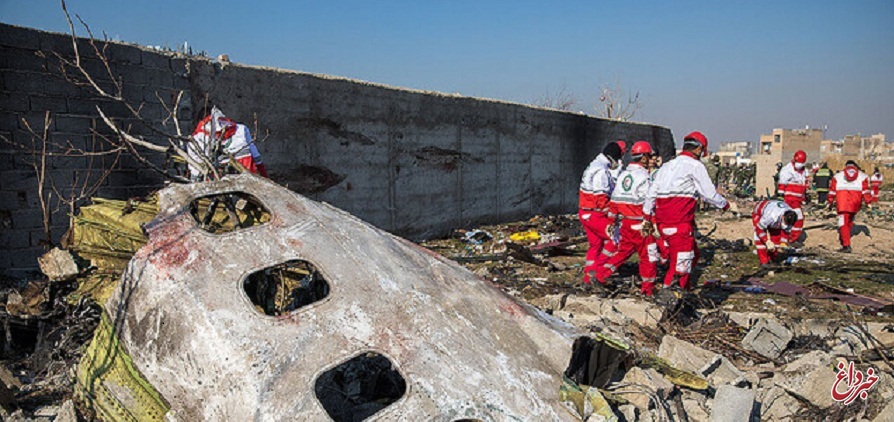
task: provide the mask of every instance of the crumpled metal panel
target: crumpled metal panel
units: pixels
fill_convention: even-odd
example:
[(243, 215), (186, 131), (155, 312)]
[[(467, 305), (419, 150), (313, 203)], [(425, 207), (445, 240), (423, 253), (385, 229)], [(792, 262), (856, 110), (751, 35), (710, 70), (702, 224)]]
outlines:
[[(246, 174), (207, 183), (170, 186), (160, 192), (160, 215), (146, 226), (150, 242), (138, 251), (125, 272), (118, 291), (106, 305), (137, 368), (170, 405), (169, 420), (326, 420), (328, 416), (314, 395), (314, 381), (323, 372), (363, 352), (374, 351), (390, 358), (407, 382), (407, 393), (397, 402), (372, 416), (372, 420), (576, 420), (559, 401), (558, 392), (574, 338), (580, 334), (574, 328), (519, 302), (457, 264), (412, 243), (389, 234), (327, 204), (312, 201), (264, 179)], [(293, 259), (307, 260), (318, 268), (330, 285), (330, 295), (321, 301), (278, 318), (257, 313), (242, 287), (243, 278), (255, 271)], [(272, 214), (271, 222), (218, 236), (199, 229), (189, 213), (189, 202), (196, 198), (226, 192), (244, 192), (259, 198)]]

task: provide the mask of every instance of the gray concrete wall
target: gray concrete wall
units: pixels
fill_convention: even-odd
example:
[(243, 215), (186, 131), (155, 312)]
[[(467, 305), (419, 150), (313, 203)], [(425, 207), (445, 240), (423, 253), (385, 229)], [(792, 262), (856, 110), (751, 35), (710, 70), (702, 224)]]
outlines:
[(656, 143), (663, 152), (673, 153), (672, 135), (668, 129), (651, 125), (618, 122), (504, 102), (408, 90), (350, 80), (298, 72), (234, 65), (219, 68), (209, 62), (192, 62), (190, 80), (194, 109), (200, 109), (206, 98), (240, 121), (257, 121), (258, 128), (271, 133), (260, 146), (273, 179), (314, 198), (330, 202), (382, 228), (413, 239), (442, 235), (454, 228), (526, 218), (536, 214), (574, 212), (577, 206), (577, 190), (581, 173), (608, 140), (620, 139), (645, 139)]
[[(113, 42), (107, 50), (115, 77), (124, 81), (125, 97), (133, 104), (143, 104), (143, 116), (156, 128), (172, 130), (171, 122), (163, 126), (164, 113), (155, 93), (168, 102), (177, 89), (186, 91), (186, 105), (178, 115), (188, 132), (207, 105), (218, 105), (227, 115), (247, 124), (263, 142), (259, 146), (272, 179), (312, 198), (332, 203), (386, 230), (415, 240), (445, 234), (455, 228), (527, 218), (536, 214), (574, 212), (577, 204), (577, 188), (581, 172), (608, 140), (650, 140), (666, 154), (674, 153), (671, 131), (659, 126), (617, 122), (503, 102), (409, 90), (320, 75), (233, 64), (222, 66), (200, 57), (186, 58)], [(0, 134), (20, 143), (31, 141), (20, 120), (41, 121), (46, 110), (55, 117), (50, 131), (52, 139), (86, 145), (96, 140), (91, 131), (108, 134), (93, 107), (98, 104), (114, 117), (128, 118), (121, 106), (100, 99), (62, 79), (54, 55), (71, 56), (71, 45), (68, 36), (0, 24)], [(28, 155), (0, 141), (0, 273), (15, 274), (35, 268), (43, 232), (34, 171), (27, 164)], [(162, 179), (126, 156), (114, 161), (109, 158), (92, 166), (114, 169), (98, 195), (120, 198), (143, 195), (162, 185)], [(91, 163), (81, 158), (53, 160), (50, 171), (60, 186), (86, 173)], [(56, 211), (53, 218), (54, 242), (68, 225), (65, 210)], [(151, 131), (135, 124), (134, 133), (151, 136)], [(87, 62), (98, 76), (103, 70), (97, 61)], [(153, 163), (163, 164), (163, 156), (148, 154)]]

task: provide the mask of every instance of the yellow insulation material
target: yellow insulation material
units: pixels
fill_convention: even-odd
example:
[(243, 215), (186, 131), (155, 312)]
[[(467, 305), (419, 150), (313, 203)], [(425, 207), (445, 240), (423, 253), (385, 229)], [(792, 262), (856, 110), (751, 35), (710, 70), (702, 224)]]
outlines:
[(99, 303), (105, 303), (114, 290), (120, 275), (136, 251), (148, 241), (142, 231), (141, 225), (152, 220), (157, 215), (158, 207), (154, 195), (146, 202), (112, 200), (100, 198), (93, 198), (93, 204), (81, 208), (79, 213), (75, 218), (68, 242), (68, 249), (97, 268), (78, 280), (78, 288), (69, 298), (75, 301), (84, 296), (90, 297)]
[(95, 332), (94, 337), (84, 354), (77, 369), (75, 393), (80, 401), (88, 404), (94, 411), (97, 418), (104, 421), (162, 421), (170, 407), (150, 383), (146, 381), (134, 365), (126, 350), (119, 340), (108, 315), (103, 311), (100, 323)]

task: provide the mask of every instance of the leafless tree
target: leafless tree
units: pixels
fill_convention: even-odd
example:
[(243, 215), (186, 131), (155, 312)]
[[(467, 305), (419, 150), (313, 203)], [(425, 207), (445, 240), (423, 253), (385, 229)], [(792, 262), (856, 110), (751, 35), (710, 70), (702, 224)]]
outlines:
[(567, 91), (566, 87), (563, 86), (554, 96), (548, 91), (543, 96), (536, 98), (533, 102), (534, 105), (545, 108), (548, 108), (565, 111), (571, 111), (577, 101), (573, 94)]
[(596, 107), (597, 115), (604, 118), (625, 121), (631, 120), (643, 107), (639, 91), (631, 92), (624, 88), (618, 77), (613, 83), (608, 83), (600, 85), (600, 93), (599, 102)]

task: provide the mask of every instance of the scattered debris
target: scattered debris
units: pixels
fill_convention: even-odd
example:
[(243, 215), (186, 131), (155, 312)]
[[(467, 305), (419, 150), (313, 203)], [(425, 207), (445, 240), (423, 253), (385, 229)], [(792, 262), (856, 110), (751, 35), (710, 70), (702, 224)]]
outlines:
[(729, 385), (724, 385), (719, 387), (715, 395), (712, 408), (711, 419), (714, 422), (746, 422), (750, 421), (754, 405), (755, 392), (749, 388), (739, 388)]
[(767, 318), (762, 318), (751, 329), (741, 343), (746, 349), (754, 351), (771, 360), (776, 359), (782, 354), (793, 337), (792, 333), (775, 319)]

